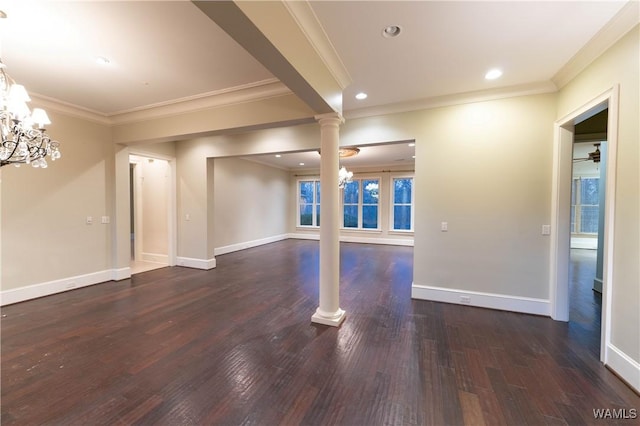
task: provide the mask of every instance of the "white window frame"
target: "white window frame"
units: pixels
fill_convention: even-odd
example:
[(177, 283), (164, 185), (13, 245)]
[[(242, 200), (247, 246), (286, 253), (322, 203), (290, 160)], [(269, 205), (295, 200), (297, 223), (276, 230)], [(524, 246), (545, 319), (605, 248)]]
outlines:
[[(340, 201), (340, 209), (341, 215), (340, 224), (340, 229), (346, 231), (354, 231), (377, 232), (381, 232), (381, 213), (382, 205), (381, 194), (383, 185), (381, 176), (363, 176), (361, 177), (353, 178), (352, 182), (358, 181), (359, 188), (357, 209), (358, 213), (358, 227), (344, 227), (344, 189), (341, 190)], [(377, 208), (377, 228), (363, 228), (363, 206), (369, 206), (375, 204), (363, 204), (363, 197), (364, 193), (362, 185), (362, 181), (366, 180), (377, 180), (378, 184), (378, 203), (376, 204)]]
[(590, 204), (582, 204), (582, 179), (598, 179), (598, 188), (600, 185), (600, 176), (583, 175), (585, 176), (574, 176), (572, 179), (572, 192), (574, 187), (573, 183), (577, 181), (575, 185), (575, 190), (573, 195), (575, 198), (575, 204), (570, 204), (570, 208), (574, 206), (574, 211), (573, 216), (574, 226), (571, 230), (571, 236), (594, 236), (598, 234), (598, 232), (590, 233), (581, 231), (582, 223), (582, 215), (581, 213), (582, 207), (602, 207), (598, 204), (594, 205)]
[[(389, 192), (389, 233), (413, 233), (415, 224), (415, 174), (394, 174), (390, 175), (389, 182), (390, 189)], [(395, 220), (394, 216), (395, 198), (395, 179), (412, 179), (411, 194), (411, 210), (410, 208), (411, 220), (410, 229), (407, 230), (403, 229), (395, 229), (394, 226)], [(398, 204), (402, 206), (407, 204)]]
[[(296, 227), (300, 228), (313, 229), (318, 229), (320, 225), (317, 225), (317, 214), (318, 208), (320, 204), (317, 200), (317, 196), (316, 183), (320, 184), (320, 177), (311, 177), (297, 179), (296, 184)], [(312, 211), (312, 225), (302, 225), (300, 222), (301, 214), (300, 216), (301, 211), (300, 210), (301, 202), (300, 186), (301, 182), (313, 182), (313, 201), (311, 205), (313, 206)]]

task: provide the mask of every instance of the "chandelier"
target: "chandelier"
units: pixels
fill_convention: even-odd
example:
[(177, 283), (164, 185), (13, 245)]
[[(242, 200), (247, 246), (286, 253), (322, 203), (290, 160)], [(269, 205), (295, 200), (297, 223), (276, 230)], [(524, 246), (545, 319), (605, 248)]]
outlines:
[(346, 184), (352, 182), (353, 172), (349, 171), (343, 166), (339, 169), (338, 180), (338, 188), (343, 189)]
[(2, 139), (0, 146), (0, 167), (11, 164), (18, 166), (22, 164), (30, 164), (34, 167), (45, 168), (49, 165), (45, 158), (48, 154), (52, 161), (58, 160), (61, 156), (58, 142), (50, 139), (45, 130), (45, 125), (51, 123), (45, 111), (39, 108), (34, 108), (32, 113), (27, 105), (31, 100), (24, 86), (15, 83), (5, 70), (6, 67), (0, 58), (0, 128)]

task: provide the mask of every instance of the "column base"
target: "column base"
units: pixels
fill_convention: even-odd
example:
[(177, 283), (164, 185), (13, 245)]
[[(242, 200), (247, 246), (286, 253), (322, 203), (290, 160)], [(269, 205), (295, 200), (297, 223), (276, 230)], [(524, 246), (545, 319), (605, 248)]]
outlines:
[(339, 309), (334, 313), (328, 313), (321, 311), (319, 307), (312, 316), (311, 321), (314, 323), (337, 327), (344, 321), (346, 313), (343, 309)]

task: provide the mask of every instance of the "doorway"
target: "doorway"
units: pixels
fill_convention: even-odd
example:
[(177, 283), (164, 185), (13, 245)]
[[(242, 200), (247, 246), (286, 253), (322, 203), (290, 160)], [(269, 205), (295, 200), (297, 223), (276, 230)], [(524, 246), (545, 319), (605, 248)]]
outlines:
[(608, 109), (606, 138), (608, 155), (600, 164), (600, 168), (607, 170), (606, 188), (604, 192), (604, 202), (600, 207), (604, 216), (602, 222), (602, 287), (602, 308), (600, 334), (600, 361), (607, 363), (607, 347), (610, 343), (610, 330), (611, 298), (613, 283), (612, 279), (614, 223), (613, 219), (616, 160), (618, 108), (618, 87), (616, 86), (562, 119), (556, 122), (555, 126), (551, 224), (552, 228), (550, 267), (550, 312), (553, 319), (561, 321), (569, 321), (570, 303), (569, 280), (571, 232), (572, 155), (576, 131), (576, 126), (588, 119)]
[(171, 169), (167, 160), (137, 155), (129, 155), (130, 173), (130, 199), (131, 259), (130, 266), (132, 275), (138, 273), (169, 266), (170, 252), (170, 186)]

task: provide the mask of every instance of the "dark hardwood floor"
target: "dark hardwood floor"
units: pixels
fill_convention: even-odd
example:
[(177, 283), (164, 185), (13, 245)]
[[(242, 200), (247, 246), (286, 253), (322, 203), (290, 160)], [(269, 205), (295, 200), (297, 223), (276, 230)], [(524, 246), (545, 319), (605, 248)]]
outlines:
[(640, 409), (640, 398), (599, 362), (599, 322), (577, 311), (569, 323), (556, 322), (548, 318), (410, 299), (413, 248), (342, 243), (341, 306), (348, 314), (340, 329), (310, 324), (318, 299), (318, 242), (289, 240), (218, 257), (216, 270), (205, 271), (176, 267), (146, 272), (120, 282), (111, 282), (1, 308), (2, 425), (118, 425), (141, 424), (176, 425), (411, 425), (638, 424), (638, 420), (594, 420), (593, 409)]

